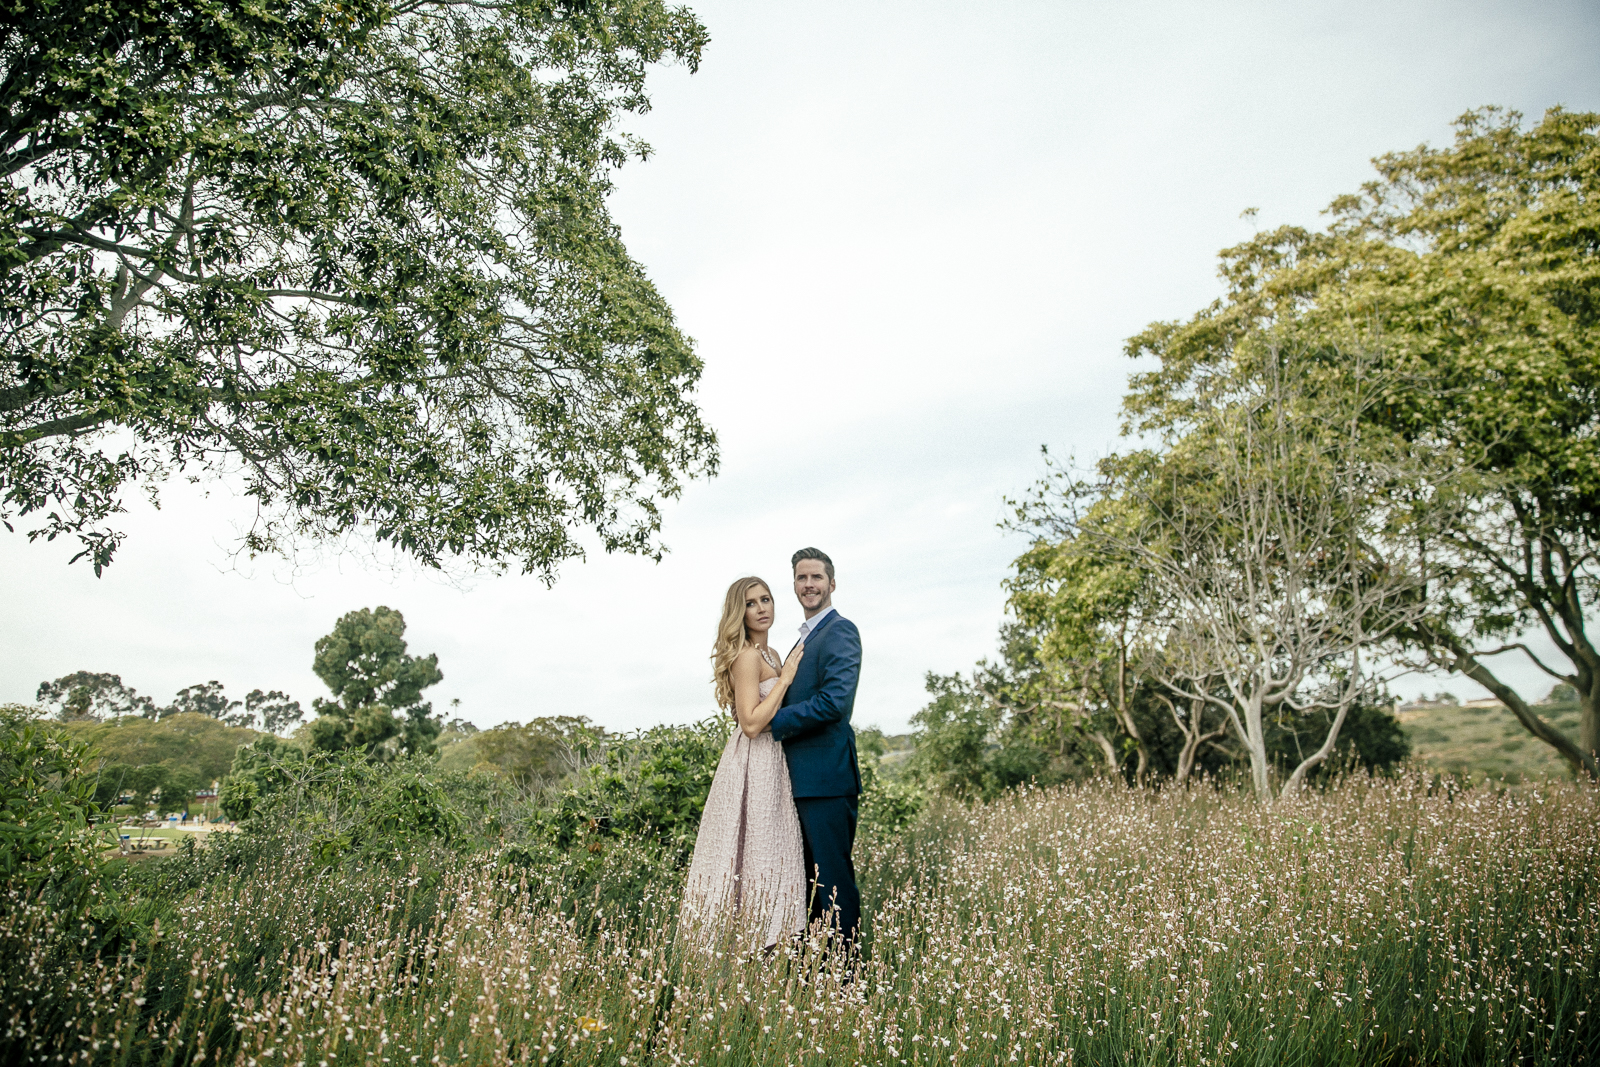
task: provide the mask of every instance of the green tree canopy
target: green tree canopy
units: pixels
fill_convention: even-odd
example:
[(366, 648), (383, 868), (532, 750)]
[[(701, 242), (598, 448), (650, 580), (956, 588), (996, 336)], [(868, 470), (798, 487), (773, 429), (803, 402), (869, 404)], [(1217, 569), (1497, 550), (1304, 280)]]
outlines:
[[(1433, 464), (1431, 474), (1395, 500), (1406, 509), (1409, 535), (1444, 562), (1451, 576), (1432, 585), (1434, 614), (1410, 632), (1410, 646), (1428, 662), (1466, 674), (1505, 702), (1529, 731), (1594, 776), (1600, 736), (1600, 648), (1589, 622), (1600, 588), (1600, 264), (1600, 115), (1553, 109), (1529, 129), (1516, 114), (1486, 108), (1462, 117), (1454, 145), (1395, 153), (1375, 160), (1379, 179), (1332, 204), (1333, 224), (1323, 233), (1285, 226), (1222, 253), (1227, 295), (1186, 322), (1156, 323), (1128, 343), (1131, 356), (1157, 358), (1159, 369), (1136, 376), (1127, 407), (1131, 428), (1164, 435), (1190, 418), (1203, 382), (1263, 351), (1262, 338), (1322, 357), (1326, 389), (1349, 387), (1349, 352), (1369, 353), (1386, 387), (1384, 400), (1365, 409), (1373, 426), (1402, 436)], [(1580, 729), (1575, 739), (1556, 729), (1495, 672), (1491, 657), (1505, 652), (1534, 656), (1519, 636), (1530, 629), (1544, 632), (1560, 659), (1533, 661), (1580, 694)]]
[(255, 730), (227, 725), (219, 720), (197, 713), (187, 712), (164, 716), (159, 721), (133, 716), (101, 722), (87, 720), (70, 722), (65, 727), (76, 740), (87, 743), (95, 755), (107, 763), (138, 767), (161, 764), (191, 772), (202, 786), (220, 779), (229, 771), (237, 747), (260, 736)]
[(626, 251), (605, 206), (613, 169), (648, 147), (615, 130), (619, 114), (646, 111), (645, 70), (662, 60), (697, 66), (707, 32), (686, 9), (630, 0), (297, 0), (273, 5), (116, 0), (88, 6), (45, 0), (12, 5), (0, 31), (0, 114), (0, 519), (35, 516), (29, 537), (76, 536), (99, 574), (122, 537), (111, 521), (124, 489), (187, 467), (239, 476), (260, 510), (243, 546), (252, 552), (359, 529), (432, 565), (516, 562), (543, 575), (580, 551), (575, 528), (592, 530), (607, 550), (657, 552), (658, 501), (678, 494), (681, 477), (715, 469), (715, 441), (689, 397), (702, 367), (667, 305)]
[(274, 690), (265, 692), (255, 688), (247, 694), (244, 703), (246, 719), (243, 725), (257, 725), (267, 732), (277, 734), (299, 723), (303, 717), (303, 711), (300, 704), (281, 691)]
[(302, 748), (269, 734), (239, 747), (235, 752), (232, 765), (219, 793), (219, 803), (224, 815), (233, 820), (244, 820), (252, 815), (261, 801), (286, 788), (294, 781), (293, 776), (307, 760)]
[(222, 682), (212, 680), (183, 688), (179, 690), (169, 711), (175, 713), (196, 713), (226, 722), (230, 725), (250, 725), (250, 717), (243, 712), (242, 702), (228, 699)]
[(443, 725), (432, 714), (432, 704), (421, 699), (422, 690), (442, 680), (436, 656), (418, 657), (407, 654), (402, 613), (381, 605), (375, 609), (360, 609), (341, 616), (331, 633), (316, 642), (313, 669), (335, 696), (332, 701), (320, 698), (313, 702), (319, 717), (311, 723), (312, 747), (327, 752), (359, 747), (372, 755), (397, 750), (411, 754), (431, 751)]
[(118, 675), (101, 672), (79, 671), (39, 685), (36, 696), (39, 706), (62, 721), (85, 719), (97, 721), (114, 720), (131, 714), (153, 719), (188, 713), (200, 714), (236, 727), (258, 727), (276, 734), (300, 722), (304, 715), (300, 704), (281, 691), (252, 690), (242, 702), (228, 699), (222, 683), (214, 680), (180, 689), (170, 705), (162, 706), (123, 683)]

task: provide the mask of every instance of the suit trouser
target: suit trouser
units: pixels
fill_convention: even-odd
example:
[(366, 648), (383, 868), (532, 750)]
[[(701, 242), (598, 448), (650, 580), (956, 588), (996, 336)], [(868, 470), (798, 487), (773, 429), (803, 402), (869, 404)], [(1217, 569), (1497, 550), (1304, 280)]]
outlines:
[(860, 922), (860, 898), (851, 854), (857, 825), (858, 796), (794, 798), (802, 832), (808, 889), (811, 894), (811, 919), (822, 918), (831, 907), (835, 911), (827, 919), (852, 939), (857, 935)]

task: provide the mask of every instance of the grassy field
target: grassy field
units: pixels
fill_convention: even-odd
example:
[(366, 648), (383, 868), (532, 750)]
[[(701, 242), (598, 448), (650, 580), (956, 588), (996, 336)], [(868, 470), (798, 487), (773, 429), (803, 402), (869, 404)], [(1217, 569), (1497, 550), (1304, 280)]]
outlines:
[[(1414, 757), (1421, 763), (1438, 770), (1516, 783), (1570, 777), (1567, 765), (1549, 746), (1531, 736), (1506, 708), (1466, 708), (1449, 706), (1422, 708), (1402, 716), (1401, 723), (1412, 744)], [(1543, 717), (1570, 736), (1577, 737), (1578, 706), (1574, 703), (1535, 708)]]
[[(331, 867), (325, 857), (295, 854), (227, 865), (192, 887), (154, 939), (51, 976), (51, 953), (80, 937), (44, 908), (0, 910), (0, 997), (8, 1039), (42, 1062), (274, 1064), (809, 1065), (1171, 1064), (1466, 1065), (1591, 1063), (1600, 1053), (1600, 792), (1565, 782), (1511, 792), (1487, 784), (1465, 789), (1414, 773), (1394, 780), (1357, 780), (1270, 809), (1230, 789), (1140, 791), (1102, 784), (1022, 793), (975, 809), (938, 801), (909, 832), (863, 840), (857, 850), (869, 927), (858, 966), (806, 939), (767, 955), (679, 941), (674, 929), (682, 877), (669, 865), (638, 864), (626, 842), (580, 849), (571, 862), (523, 864), (480, 853), (433, 872), (417, 863)], [(574, 862), (601, 873), (577, 888)]]

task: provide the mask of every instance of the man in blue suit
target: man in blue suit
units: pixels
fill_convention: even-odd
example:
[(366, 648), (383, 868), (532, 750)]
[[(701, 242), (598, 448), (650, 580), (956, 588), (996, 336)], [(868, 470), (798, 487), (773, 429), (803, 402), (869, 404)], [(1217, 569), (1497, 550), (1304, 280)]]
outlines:
[(861, 663), (861, 646), (858, 628), (832, 608), (831, 596), (836, 586), (832, 560), (817, 548), (803, 548), (791, 557), (795, 592), (806, 616), (800, 629), (805, 648), (797, 673), (770, 725), (773, 738), (782, 742), (803, 837), (805, 864), (812, 891), (811, 918), (825, 917), (850, 940), (856, 938), (860, 919), (860, 898), (851, 857), (857, 821), (860, 778), (851, 719)]

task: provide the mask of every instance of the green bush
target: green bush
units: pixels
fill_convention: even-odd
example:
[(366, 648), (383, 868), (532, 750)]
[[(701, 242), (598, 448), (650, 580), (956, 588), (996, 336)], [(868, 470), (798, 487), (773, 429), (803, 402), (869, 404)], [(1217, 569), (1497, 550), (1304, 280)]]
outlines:
[(355, 749), (337, 753), (314, 753), (302, 760), (275, 762), (264, 779), (275, 784), (264, 797), (258, 787), (248, 830), (303, 844), (318, 861), (334, 866), (349, 860), (388, 856), (403, 862), (412, 852), (437, 846), (458, 851), (482, 844), (481, 834), (466, 834), (469, 827), (482, 830), (481, 818), (475, 822), (460, 793), (472, 791), (466, 776), (436, 776), (430, 757), (401, 755), (390, 760), (377, 760)]
[(916, 732), (916, 748), (909, 762), (909, 772), (932, 792), (969, 799), (988, 800), (1027, 782), (1056, 783), (1065, 776), (1060, 768), (1052, 767), (1051, 755), (1022, 721), (1008, 714), (1005, 706), (991, 698), (977, 679), (970, 680), (958, 674), (944, 676), (928, 673), (925, 686), (933, 699), (911, 719)]
[(860, 825), (864, 832), (895, 833), (912, 823), (924, 806), (926, 796), (920, 782), (905, 774), (884, 774), (882, 760), (887, 748), (884, 736), (876, 727), (855, 731), (862, 786), (858, 812)]
[(100, 807), (94, 802), (95, 780), (87, 771), (88, 746), (74, 740), (58, 726), (38, 721), (34, 709), (12, 704), (0, 706), (0, 888), (30, 895), (43, 889), (81, 891), (99, 866), (100, 845), (92, 825)]
[(219, 806), (229, 819), (240, 821), (248, 819), (259, 803), (290, 785), (297, 769), (305, 764), (305, 753), (297, 745), (267, 734), (236, 749), (228, 776), (223, 782), (219, 794)]
[[(1311, 772), (1312, 780), (1325, 780), (1343, 767), (1360, 767), (1370, 771), (1390, 772), (1399, 767), (1411, 754), (1410, 742), (1389, 704), (1374, 701), (1356, 701), (1349, 709), (1330, 758)], [(1291, 770), (1304, 758), (1322, 746), (1332, 725), (1333, 713), (1326, 708), (1302, 715), (1286, 711), (1266, 729), (1266, 742), (1269, 755), (1274, 762)]]
[(643, 838), (681, 851), (692, 847), (711, 782), (731, 728), (730, 720), (718, 716), (690, 726), (664, 726), (605, 740), (594, 763), (577, 772), (567, 787), (558, 791), (538, 816), (543, 837), (564, 849), (593, 838)]
[(927, 796), (919, 783), (904, 776), (880, 777), (864, 789), (859, 802), (859, 823), (865, 829), (891, 833), (904, 829), (915, 821), (927, 803)]

